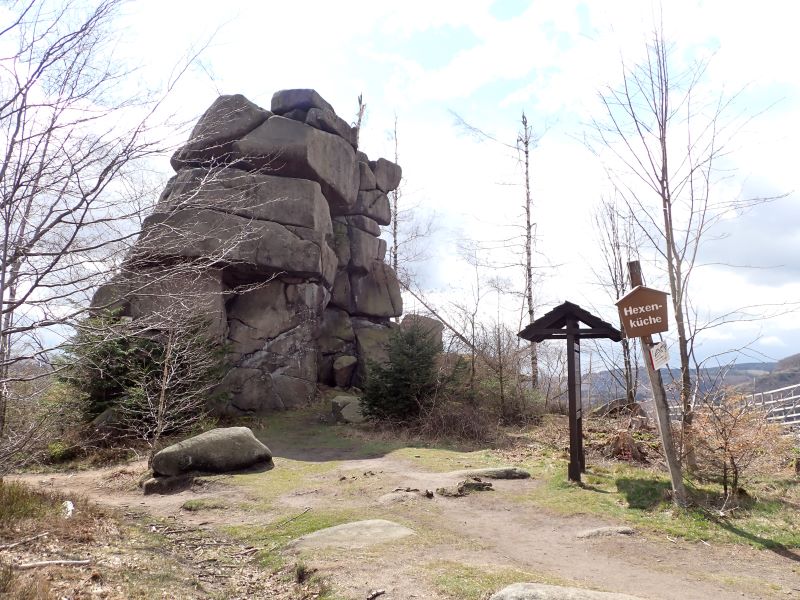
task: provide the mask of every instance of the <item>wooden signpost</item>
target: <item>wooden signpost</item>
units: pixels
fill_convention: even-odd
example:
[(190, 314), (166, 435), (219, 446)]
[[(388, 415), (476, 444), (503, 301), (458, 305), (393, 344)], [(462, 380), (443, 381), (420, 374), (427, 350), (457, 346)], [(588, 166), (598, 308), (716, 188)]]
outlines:
[[(607, 338), (619, 342), (622, 333), (611, 325), (571, 302), (564, 302), (529, 325), (518, 334), (521, 338), (534, 342), (539, 342), (548, 339), (566, 339), (567, 347), (570, 445), (570, 457), (568, 471), (570, 481), (581, 482), (581, 472), (585, 472), (585, 456), (583, 448), (580, 352), (580, 338)], [(581, 323), (585, 324), (587, 328), (580, 328)]]

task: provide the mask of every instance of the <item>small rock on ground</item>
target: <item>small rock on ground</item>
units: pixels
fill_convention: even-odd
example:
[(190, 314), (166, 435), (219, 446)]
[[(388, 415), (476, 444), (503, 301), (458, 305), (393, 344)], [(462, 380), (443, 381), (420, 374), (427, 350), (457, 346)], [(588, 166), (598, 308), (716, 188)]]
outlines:
[(624, 526), (607, 526), (605, 527), (600, 527), (586, 530), (578, 533), (576, 538), (583, 539), (606, 536), (621, 535), (631, 535), (635, 533), (635, 529)]
[(517, 583), (509, 586), (491, 596), (489, 600), (642, 600), (644, 599), (625, 594), (606, 592), (601, 592), (579, 588), (555, 586), (542, 584), (522, 583)]
[(437, 488), (436, 493), (445, 497), (462, 497), (472, 492), (479, 491), (493, 491), (492, 483), (481, 481), (476, 477), (469, 480), (465, 480), (460, 482), (454, 486)]
[(380, 519), (347, 523), (324, 529), (305, 535), (290, 543), (288, 547), (298, 549), (333, 547), (350, 549), (357, 548), (362, 548), (399, 539), (414, 534), (413, 530), (393, 522)]

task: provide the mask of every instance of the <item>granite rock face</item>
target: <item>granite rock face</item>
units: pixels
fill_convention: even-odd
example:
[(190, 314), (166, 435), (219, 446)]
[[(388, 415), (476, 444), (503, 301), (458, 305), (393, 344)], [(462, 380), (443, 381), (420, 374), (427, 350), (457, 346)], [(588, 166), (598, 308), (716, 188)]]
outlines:
[(356, 133), (314, 89), (276, 91), (268, 111), (239, 94), (220, 96), (201, 117), (185, 145), (173, 154), (171, 163), (177, 174), (166, 184), (153, 213), (144, 220), (140, 236), (118, 275), (95, 292), (93, 307), (114, 309), (122, 318), (145, 319), (175, 306), (206, 318), (211, 336), (226, 347), (228, 368), (218, 388), (227, 398), (212, 408), (224, 415), (254, 414), (306, 405), (315, 395), (317, 382), (344, 387), (361, 382), (368, 360), (380, 360), (390, 331), (390, 319), (403, 313), (397, 276), (384, 261), (386, 243), (380, 239), (380, 225), (389, 225), (391, 217), (388, 194), (400, 184), (401, 167), (384, 159), (373, 161), (355, 147)]

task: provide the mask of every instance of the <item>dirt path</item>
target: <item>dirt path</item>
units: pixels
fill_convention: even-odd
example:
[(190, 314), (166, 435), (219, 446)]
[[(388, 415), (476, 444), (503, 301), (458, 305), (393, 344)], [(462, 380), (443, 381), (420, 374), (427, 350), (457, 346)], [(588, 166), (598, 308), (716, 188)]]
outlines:
[[(155, 518), (170, 519), (178, 526), (197, 528), (212, 536), (223, 525), (267, 525), (280, 515), (348, 510), (353, 519), (378, 517), (398, 521), (418, 532), (411, 539), (366, 549), (334, 550), (305, 553), (303, 559), (331, 581), (338, 598), (363, 599), (370, 589), (386, 589), (385, 600), (454, 598), (435, 582), (461, 567), (481, 571), (512, 569), (534, 574), (541, 579), (659, 599), (800, 598), (800, 563), (795, 555), (783, 556), (742, 546), (712, 546), (639, 534), (578, 540), (576, 533), (610, 523), (585, 515), (566, 517), (546, 512), (518, 499), (541, 483), (533, 480), (494, 481), (495, 491), (474, 493), (462, 498), (427, 497), (415, 492), (396, 492), (397, 488), (425, 491), (453, 484), (463, 478), (463, 472), (437, 473), (418, 467), (408, 460), (389, 455), (377, 458), (342, 458), (302, 479), (275, 496), (270, 477), (301, 467), (303, 463), (277, 456), (275, 471), (258, 474), (244, 483), (226, 476), (207, 479), (204, 486), (170, 496), (142, 496), (135, 482), (144, 470), (144, 464), (67, 474), (25, 475), (18, 479), (66, 494), (80, 494), (99, 504), (113, 507), (130, 516), (145, 512)], [(226, 506), (225, 510), (182, 510), (187, 500), (200, 500), (208, 506)]]

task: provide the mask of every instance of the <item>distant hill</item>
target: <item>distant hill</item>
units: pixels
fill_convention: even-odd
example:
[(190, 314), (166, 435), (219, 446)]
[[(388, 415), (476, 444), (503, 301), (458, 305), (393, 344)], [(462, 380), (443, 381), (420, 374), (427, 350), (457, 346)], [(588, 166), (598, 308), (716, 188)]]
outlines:
[[(800, 382), (800, 354), (796, 354), (777, 362), (738, 363), (731, 366), (718, 366), (701, 369), (701, 392), (715, 385), (724, 374), (724, 385), (738, 389), (741, 393), (752, 393), (780, 388)], [(617, 382), (613, 374), (607, 371), (592, 373), (591, 378), (584, 374), (583, 385), (583, 398), (591, 397), (593, 404), (610, 400), (624, 395), (624, 391)], [(651, 397), (650, 385), (645, 368), (641, 367), (639, 371), (639, 387), (637, 395), (638, 400), (645, 400)], [(668, 388), (672, 381), (677, 381), (680, 376), (680, 370), (675, 368), (661, 370), (664, 383)]]
[(758, 392), (776, 389), (800, 383), (800, 353), (787, 357), (777, 362), (769, 374), (757, 378), (755, 382), (755, 391)]

